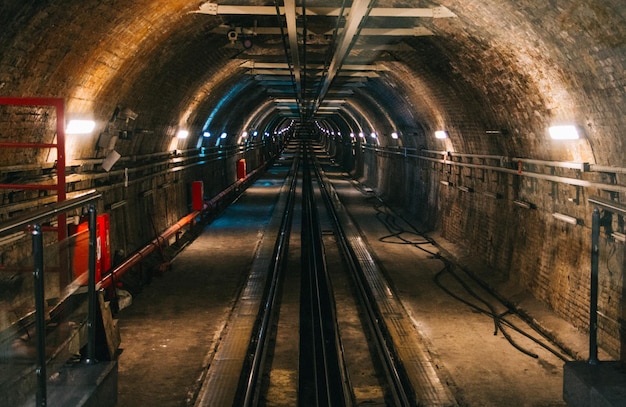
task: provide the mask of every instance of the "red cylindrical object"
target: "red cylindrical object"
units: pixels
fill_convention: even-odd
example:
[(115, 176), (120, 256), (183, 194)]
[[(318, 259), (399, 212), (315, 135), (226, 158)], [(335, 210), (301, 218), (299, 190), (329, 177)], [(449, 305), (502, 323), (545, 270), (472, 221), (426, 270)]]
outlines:
[(192, 209), (195, 211), (199, 211), (203, 209), (204, 205), (204, 200), (203, 181), (193, 181), (192, 184)]
[(246, 168), (246, 160), (244, 159), (239, 159), (237, 163), (237, 177), (238, 179), (242, 179), (246, 177), (247, 173)]

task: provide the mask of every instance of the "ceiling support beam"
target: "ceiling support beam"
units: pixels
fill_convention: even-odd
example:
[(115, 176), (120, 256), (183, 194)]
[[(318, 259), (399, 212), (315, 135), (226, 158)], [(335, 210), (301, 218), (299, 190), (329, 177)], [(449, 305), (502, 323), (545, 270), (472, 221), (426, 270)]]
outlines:
[(297, 98), (302, 105), (302, 86), (301, 69), (298, 45), (298, 36), (296, 22), (296, 13), (295, 0), (284, 0), (284, 10), (286, 18), (287, 27), (290, 52), (291, 56), (291, 61), (293, 65), (293, 69)]
[[(443, 6), (428, 8), (372, 8), (369, 15), (373, 17), (401, 17), (424, 18), (453, 18), (457, 17), (452, 11)], [(272, 6), (249, 6), (227, 5), (220, 5), (209, 1), (201, 5), (199, 10), (192, 12), (194, 13), (214, 15), (276, 15), (276, 8)], [(337, 17), (342, 10), (337, 7), (307, 7), (305, 11), (307, 16), (316, 16)], [(299, 16), (303, 15), (303, 11), (302, 7), (295, 7), (295, 14)], [(280, 14), (286, 14), (287, 5), (280, 7)], [(348, 15), (352, 12), (351, 8), (346, 8), (345, 11)]]
[[(414, 36), (430, 36), (434, 35), (432, 32), (424, 27), (418, 26), (410, 28), (363, 28), (359, 34), (361, 36), (405, 36), (409, 37)], [(250, 35), (254, 36), (259, 35), (282, 35), (283, 33), (280, 27), (257, 27), (253, 28), (239, 27), (234, 31), (243, 35)], [(213, 33), (222, 33), (226, 34), (233, 29), (226, 27), (218, 27), (212, 30)], [(333, 35), (333, 31), (328, 31), (321, 34), (314, 32), (311, 30), (307, 30), (306, 35), (321, 36), (319, 35), (329, 36)], [(297, 28), (297, 32), (303, 35), (304, 30), (301, 28)], [(338, 31), (340, 33), (344, 30), (340, 28)]]
[(345, 23), (344, 29), (341, 34), (331, 61), (330, 62), (327, 74), (324, 78), (318, 97), (315, 103), (314, 113), (324, 98), (333, 80), (340, 69), (346, 56), (347, 56), (360, 28), (363, 21), (367, 16), (372, 4), (374, 0), (355, 0), (353, 3)]
[[(252, 69), (246, 72), (246, 73), (250, 75), (258, 75), (269, 76), (282, 77), (286, 76), (291, 77), (291, 71), (287, 70), (256, 69)], [(381, 76), (373, 71), (336, 71), (333, 77), (337, 76), (346, 77), (352, 77), (375, 78)], [(323, 72), (319, 72), (308, 77), (318, 77), (322, 76)]]
[[(289, 69), (289, 65), (285, 63), (261, 62), (247, 60), (241, 64), (241, 68), (256, 69), (268, 69), (287, 70)], [(389, 71), (389, 68), (381, 64), (364, 64), (360, 65), (354, 64), (344, 64), (341, 69), (343, 71)], [(306, 67), (313, 70), (323, 70), (324, 66), (320, 64), (312, 65)]]

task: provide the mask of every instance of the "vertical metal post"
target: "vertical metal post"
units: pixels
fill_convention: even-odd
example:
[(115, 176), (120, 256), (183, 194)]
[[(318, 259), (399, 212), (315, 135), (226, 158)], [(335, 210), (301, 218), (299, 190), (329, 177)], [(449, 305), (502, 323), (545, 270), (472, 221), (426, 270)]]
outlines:
[(592, 236), (591, 259), (591, 271), (590, 294), (589, 338), (589, 356), (588, 363), (594, 365), (599, 363), (597, 355), (598, 351), (597, 346), (597, 318), (598, 296), (598, 282), (599, 248), (600, 224), (600, 213), (598, 208), (595, 208), (592, 217)]
[(89, 259), (88, 282), (88, 322), (87, 320), (88, 333), (87, 356), (85, 362), (87, 364), (94, 364), (97, 362), (95, 358), (96, 326), (96, 294), (95, 290), (96, 278), (96, 251), (97, 247), (96, 234), (97, 230), (96, 217), (96, 211), (95, 206), (91, 204), (88, 211), (89, 215), (88, 225), (89, 229)]
[(34, 270), (33, 274), (34, 278), (35, 293), (36, 325), (37, 349), (37, 364), (36, 369), (37, 381), (36, 404), (39, 407), (43, 407), (47, 406), (46, 373), (45, 324), (45, 292), (43, 268), (44, 268), (43, 243), (43, 238), (40, 225), (34, 225), (32, 232), (32, 247), (34, 262)]

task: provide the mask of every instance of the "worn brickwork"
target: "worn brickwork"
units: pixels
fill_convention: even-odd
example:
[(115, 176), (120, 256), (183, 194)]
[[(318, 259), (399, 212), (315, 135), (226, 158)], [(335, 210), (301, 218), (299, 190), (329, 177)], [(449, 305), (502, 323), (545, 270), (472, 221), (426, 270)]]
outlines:
[[(586, 163), (626, 168), (624, 128), (626, 124), (626, 12), (622, 0), (564, 0), (541, 2), (534, 0), (442, 0), (442, 4), (456, 14), (456, 18), (414, 20), (435, 35), (403, 39), (396, 49), (381, 53), (382, 63), (388, 70), (355, 92), (340, 125), (355, 131), (378, 131), (381, 147), (403, 145), (416, 154), (429, 150), (506, 157), (505, 168), (515, 169), (514, 157)], [(92, 135), (68, 137), (67, 145), (73, 173), (99, 171), (89, 160), (102, 159), (113, 147), (125, 157), (140, 156), (149, 164), (156, 153), (193, 148), (208, 119), (217, 130), (239, 135), (250, 113), (269, 100), (240, 65), (244, 54), (219, 31), (226, 17), (190, 14), (200, 3), (183, 0), (160, 1), (152, 0), (4, 0), (0, 6), (0, 95), (65, 97), (68, 117), (91, 116), (97, 123)], [(590, 208), (586, 200), (595, 194), (626, 204), (623, 194), (594, 187), (580, 187), (503, 172), (473, 170), (399, 155), (373, 153), (345, 142), (336, 150), (352, 173), (413, 215), (428, 229), (439, 229), (444, 237), (473, 250), (498, 273), (502, 273), (583, 329), (587, 323)], [(167, 174), (124, 188), (120, 173), (69, 183), (70, 193), (95, 187), (106, 191), (102, 209), (122, 199), (129, 203), (112, 211), (115, 248), (132, 250), (186, 212), (188, 182), (202, 178), (208, 191), (216, 193), (235, 178), (233, 162), (225, 162), (206, 169)], [(601, 246), (601, 342), (616, 355), (625, 346), (619, 326), (624, 317), (624, 248), (604, 233)], [(0, 108), (0, 141), (53, 139), (54, 117), (44, 109)], [(53, 151), (0, 150), (0, 178), (7, 182), (27, 179), (50, 180), (54, 174)], [(624, 186), (626, 177), (621, 171), (583, 172), (524, 163), (523, 171)], [(47, 201), (47, 193), (12, 191), (2, 194), (1, 220)], [(551, 141), (546, 128), (556, 123), (575, 123), (583, 137), (572, 143)], [(271, 48), (254, 47), (247, 56), (258, 59), (284, 53), (279, 40)], [(376, 7), (425, 6), (419, 1), (378, 0)], [(553, 217), (554, 211), (578, 218), (578, 225), (565, 224)], [(187, 127), (193, 136), (183, 141), (171, 141), (179, 127)], [(610, 223), (613, 231), (624, 232), (624, 220), (615, 216)], [(432, 138), (434, 130), (447, 129), (450, 137), (444, 141)], [(115, 115), (127, 107), (139, 115), (133, 120)], [(515, 199), (532, 203), (531, 210), (514, 205)], [(248, 158), (250, 168), (259, 164), (260, 154)], [(368, 63), (369, 53), (359, 53), (357, 63)], [(400, 142), (389, 139), (391, 130), (401, 134)], [(159, 215), (152, 220), (146, 214), (153, 211)], [(458, 186), (470, 187), (473, 192), (461, 191)]]
[[(586, 329), (589, 317), (591, 209), (588, 205), (577, 205), (567, 200), (576, 188), (547, 181), (530, 179), (521, 176), (473, 171), (471, 176), (463, 176), (463, 170), (442, 165), (417, 164), (401, 158), (384, 158), (372, 154), (365, 156), (365, 182), (397, 205), (414, 214), (419, 223), (439, 230), (446, 239), (461, 244), (492, 267), (493, 272), (529, 290), (537, 298), (581, 328)], [(600, 288), (600, 305), (599, 338), (601, 345), (618, 357), (620, 351), (620, 323), (624, 282), (623, 261), (624, 245), (603, 233), (601, 243)], [(579, 216), (579, 224), (571, 225), (554, 218), (551, 213), (559, 211)], [(377, 166), (394, 175), (382, 178), (372, 171), (372, 162), (378, 162)], [(516, 199), (531, 203), (531, 208), (520, 207), (512, 202)], [(458, 189), (459, 179), (472, 188), (469, 192)], [(619, 221), (615, 217), (612, 228), (619, 227)], [(397, 169), (403, 165), (409, 168), (407, 172)], [(573, 211), (564, 201), (579, 208)], [(497, 197), (483, 192), (497, 193)], [(451, 182), (445, 186), (440, 181)]]

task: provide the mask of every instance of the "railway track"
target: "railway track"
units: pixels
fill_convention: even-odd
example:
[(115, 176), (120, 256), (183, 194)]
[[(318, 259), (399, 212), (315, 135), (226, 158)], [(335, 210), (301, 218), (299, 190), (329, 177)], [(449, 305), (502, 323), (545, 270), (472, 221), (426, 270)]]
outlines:
[(260, 244), (253, 270), (219, 346), (195, 405), (271, 406), (278, 405), (320, 406), (350, 406), (359, 404), (404, 406), (421, 405), (441, 406), (454, 405), (453, 397), (441, 383), (424, 352), (408, 316), (383, 277), (359, 234), (322, 173), (311, 141), (296, 138), (292, 143), (293, 159), (289, 178), (285, 183), (273, 222), (277, 231), (275, 240), (267, 235)]

